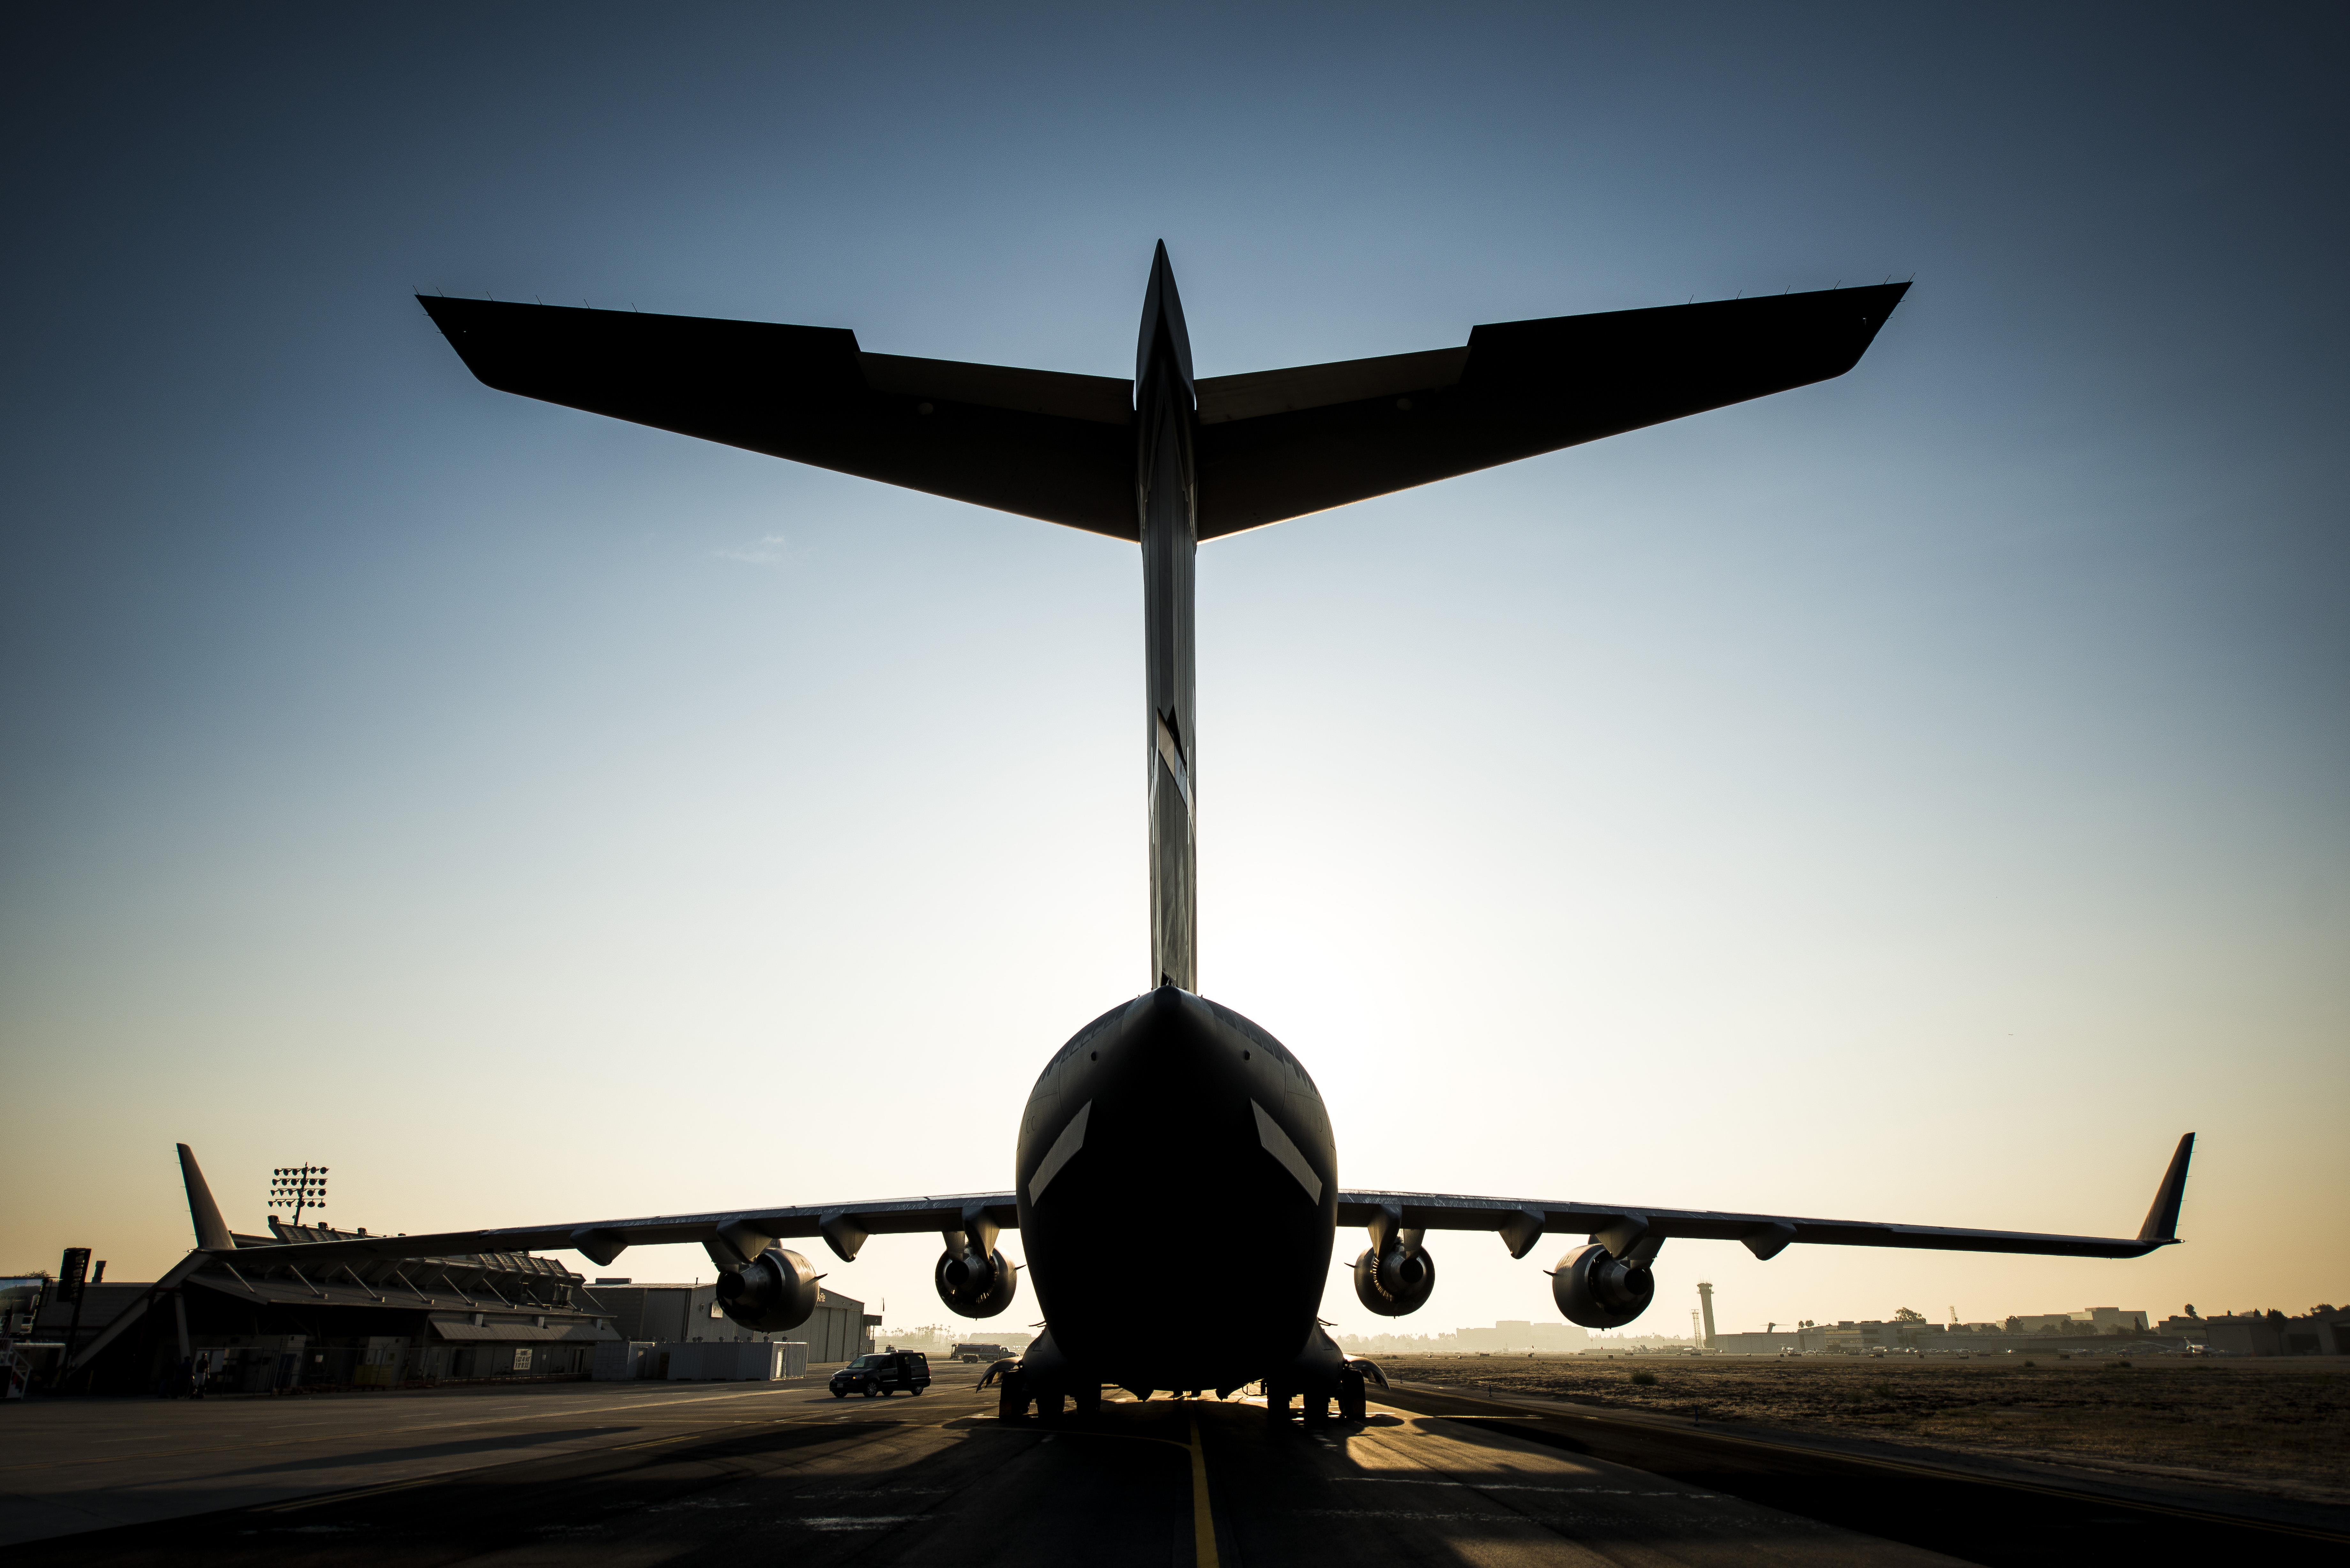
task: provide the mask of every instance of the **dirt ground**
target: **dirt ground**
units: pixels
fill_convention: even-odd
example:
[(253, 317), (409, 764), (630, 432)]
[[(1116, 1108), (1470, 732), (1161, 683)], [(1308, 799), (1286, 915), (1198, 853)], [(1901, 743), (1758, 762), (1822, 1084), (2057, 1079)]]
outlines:
[(2255, 1488), (2316, 1502), (2350, 1503), (2350, 1365), (2333, 1359), (2249, 1361), (2077, 1355), (1960, 1359), (1897, 1357), (1399, 1356), (1381, 1362), (1390, 1375), (1414, 1381), (1557, 1395), (1596, 1405), (1968, 1452), (2099, 1466)]

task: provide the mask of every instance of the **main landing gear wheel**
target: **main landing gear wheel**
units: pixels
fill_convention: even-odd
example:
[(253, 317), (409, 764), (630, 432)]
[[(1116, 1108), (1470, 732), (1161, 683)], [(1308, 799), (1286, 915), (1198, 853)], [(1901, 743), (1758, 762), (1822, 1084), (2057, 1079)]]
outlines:
[(1030, 1397), (1025, 1377), (1015, 1371), (1005, 1373), (1000, 1380), (999, 1419), (1004, 1422), (1023, 1421), (1026, 1418), (1030, 1403)]
[(1289, 1414), (1290, 1391), (1269, 1382), (1265, 1386), (1267, 1419), (1274, 1424), (1286, 1424)]
[(1350, 1370), (1341, 1373), (1338, 1385), (1337, 1402), (1339, 1418), (1349, 1422), (1360, 1423), (1366, 1420), (1367, 1401), (1366, 1377), (1359, 1372)]
[(1090, 1419), (1098, 1417), (1101, 1401), (1099, 1385), (1077, 1388), (1071, 1396), (1073, 1413), (1080, 1419)]

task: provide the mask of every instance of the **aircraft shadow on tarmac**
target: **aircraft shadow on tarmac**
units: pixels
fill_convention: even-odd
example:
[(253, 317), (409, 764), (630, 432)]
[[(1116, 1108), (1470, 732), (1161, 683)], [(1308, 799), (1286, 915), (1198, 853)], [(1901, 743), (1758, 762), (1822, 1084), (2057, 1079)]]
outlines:
[(432, 1444), (392, 1447), (323, 1458), (315, 1456), (225, 1472), (228, 1477), (255, 1477), (314, 1470), (326, 1468), (343, 1469), (382, 1463), (423, 1460), (590, 1439), (635, 1429), (625, 1426), (601, 1425), (564, 1429), (512, 1433)]

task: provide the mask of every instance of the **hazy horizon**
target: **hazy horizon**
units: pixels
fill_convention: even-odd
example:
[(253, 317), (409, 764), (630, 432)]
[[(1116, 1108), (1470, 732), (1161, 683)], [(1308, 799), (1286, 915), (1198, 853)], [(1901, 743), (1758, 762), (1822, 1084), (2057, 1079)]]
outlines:
[[(1139, 573), (1131, 545), (494, 393), (471, 379), (411, 296), (420, 291), (853, 327), (868, 350), (1125, 376), (1153, 243), (1169, 244), (1201, 376), (1460, 345), (1474, 324), (1913, 276), (1916, 285), (1855, 372), (1822, 385), (1207, 545), (1200, 554), (1201, 987), (1295, 1049), (1329, 1104), (1346, 1186), (2132, 1235), (2180, 1132), (2200, 1135), (2177, 1248), (2133, 1263), (1673, 1241), (1643, 1331), (1675, 1333), (1705, 1278), (1721, 1323), (2254, 1304), (2293, 1312), (2350, 1293), (2350, 724), (2339, 11), (1602, 12), (1327, 7), (854, 13), (723, 6), (684, 12), (71, 13), (35, 18), (10, 104), (9, 563), (0, 666), (0, 1048), (10, 1085), (0, 1264), (50, 1268), (70, 1244), (149, 1280), (190, 1244), (172, 1145), (192, 1145), (234, 1228), (258, 1231), (271, 1167), (332, 1166), (329, 1222), (400, 1231), (1003, 1189), (1033, 1076), (1073, 1030), (1147, 984)], [(1355, 1302), (1342, 1231), (1322, 1314), (1355, 1334), (1555, 1316), (1543, 1272), (1575, 1237), (1513, 1262), (1492, 1236), (1440, 1234), (1431, 1305), (1388, 1324)], [(929, 1323), (936, 1238), (879, 1238), (828, 1283)], [(710, 1277), (691, 1248), (630, 1251), (605, 1273)]]

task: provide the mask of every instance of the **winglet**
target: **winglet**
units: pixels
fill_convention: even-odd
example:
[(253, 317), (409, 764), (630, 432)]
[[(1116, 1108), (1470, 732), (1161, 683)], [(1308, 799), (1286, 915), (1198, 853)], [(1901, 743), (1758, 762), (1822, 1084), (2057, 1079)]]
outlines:
[(176, 1145), (198, 1250), (209, 1251), (233, 1250), (235, 1244), (189, 1146), (183, 1143)]
[(2174, 1244), (2178, 1239), (2176, 1232), (2195, 1135), (2191, 1132), (2182, 1136), (2137, 1238), (2149, 1245)]

